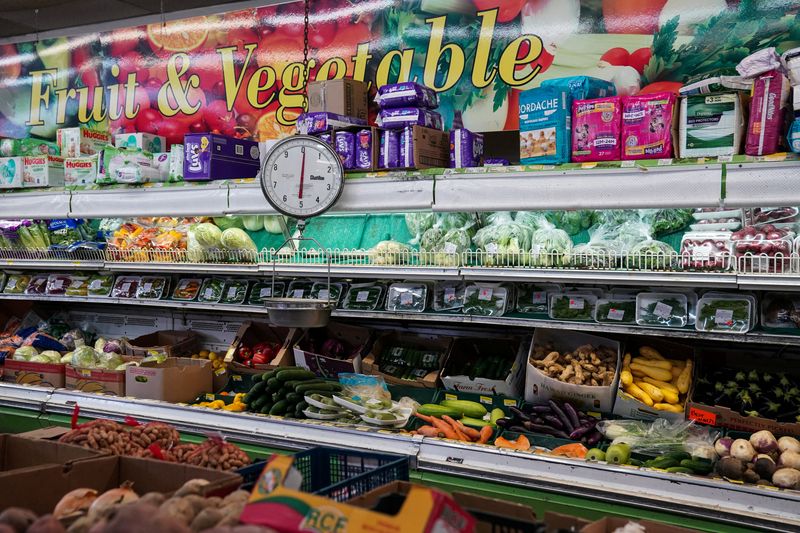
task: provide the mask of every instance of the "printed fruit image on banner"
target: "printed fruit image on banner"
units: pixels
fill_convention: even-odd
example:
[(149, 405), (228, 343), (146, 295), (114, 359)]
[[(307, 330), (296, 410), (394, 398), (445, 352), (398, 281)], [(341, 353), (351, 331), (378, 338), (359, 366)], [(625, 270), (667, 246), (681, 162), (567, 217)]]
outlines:
[[(475, 131), (517, 129), (519, 93), (549, 79), (581, 74), (612, 81), (620, 95), (677, 90), (689, 77), (711, 73), (735, 73), (733, 66), (756, 49), (774, 46), (781, 52), (800, 43), (799, 1), (703, 0), (310, 0), (308, 79), (317, 80), (351, 77), (371, 83), (372, 95), (379, 85), (414, 79), (437, 90), (446, 129), (458, 124)], [(165, 136), (169, 143), (181, 142), (184, 134), (210, 131), (259, 140), (279, 138), (293, 133), (295, 119), (303, 111), (306, 74), (303, 64), (303, 2), (295, 1), (279, 5), (169, 21), (78, 36), (2, 45), (0, 64), (0, 137), (54, 139), (58, 128), (84, 124), (117, 132), (151, 132)]]

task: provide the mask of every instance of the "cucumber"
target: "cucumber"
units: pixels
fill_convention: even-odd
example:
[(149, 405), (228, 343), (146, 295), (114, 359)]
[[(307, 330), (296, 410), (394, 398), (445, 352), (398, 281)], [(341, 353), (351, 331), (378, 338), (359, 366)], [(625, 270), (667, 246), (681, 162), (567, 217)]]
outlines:
[(251, 411), (257, 412), (261, 410), (262, 407), (268, 403), (271, 403), (271, 399), (269, 395), (262, 395), (252, 402), (249, 406)]
[(285, 399), (289, 402), (295, 404), (303, 400), (304, 396), (305, 395), (295, 392), (291, 392), (287, 394)]
[(478, 429), (484, 428), (483, 427), (492, 425), (490, 422), (479, 419), (472, 418), (468, 417), (464, 417), (459, 420), (466, 426)]
[(683, 467), (688, 468), (693, 471), (693, 473), (701, 475), (708, 475), (713, 469), (713, 467), (709, 461), (685, 459), (680, 462), (680, 466)]
[(472, 418), (479, 419), (483, 418), (487, 414), (487, 410), (483, 405), (476, 402), (464, 400), (445, 400), (440, 402), (440, 405), (458, 410), (465, 416)]
[(273, 405), (274, 404), (270, 402), (262, 406), (262, 407), (259, 412), (262, 414), (269, 414), (270, 411)]
[(665, 469), (671, 468), (677, 466), (679, 466), (680, 462), (674, 458), (664, 455), (659, 457), (645, 462), (644, 465), (650, 468)]
[(677, 473), (694, 474), (693, 470), (689, 468), (681, 466), (674, 466), (672, 467), (666, 468), (666, 471), (672, 473)]
[(305, 416), (302, 411), (306, 410), (309, 406), (308, 402), (303, 401), (301, 401), (296, 404), (294, 411), (295, 411), (295, 415), (299, 417), (305, 418)]
[(631, 458), (630, 460), (629, 458), (628, 464), (632, 466), (641, 467), (645, 464), (641, 461), (640, 460)]
[(317, 377), (314, 373), (304, 369), (295, 370), (293, 369), (282, 369), (277, 371), (276, 378), (281, 382), (285, 382), (293, 380), (313, 379)]
[(285, 401), (279, 401), (273, 405), (269, 412), (270, 415), (276, 415), (280, 416), (285, 414), (288, 408), (288, 403)]
[(417, 407), (417, 412), (423, 415), (430, 416), (441, 417), (445, 415), (455, 418), (460, 418), (464, 415), (460, 410), (436, 404), (424, 404)]
[(261, 375), (261, 380), (265, 382), (272, 378), (273, 377), (275, 377), (276, 372), (275, 370), (271, 370)]
[(691, 459), (691, 455), (684, 451), (675, 451), (673, 452), (669, 452), (662, 455), (662, 457), (669, 457), (679, 462), (686, 459)]
[(322, 383), (314, 383), (302, 384), (298, 385), (294, 388), (294, 392), (301, 393), (310, 390), (328, 390), (333, 392), (337, 392), (342, 390), (342, 386), (338, 383), (330, 382), (324, 382)]
[(269, 379), (266, 383), (266, 390), (273, 393), (277, 391), (281, 386), (281, 382), (275, 377)]
[(248, 393), (252, 399), (260, 395), (265, 391), (267, 387), (267, 383), (263, 382), (264, 381), (259, 381), (252, 386)]

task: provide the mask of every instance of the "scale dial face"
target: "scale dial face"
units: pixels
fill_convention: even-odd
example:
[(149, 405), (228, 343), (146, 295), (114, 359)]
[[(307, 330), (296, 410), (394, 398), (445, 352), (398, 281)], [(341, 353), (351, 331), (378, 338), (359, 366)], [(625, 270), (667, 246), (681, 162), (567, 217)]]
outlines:
[(266, 159), (260, 175), (261, 185), (264, 194), (269, 203), (280, 213), (295, 218), (304, 219), (322, 214), (333, 206), (341, 195), (344, 184), (344, 171), (338, 154), (326, 143), (314, 137), (302, 135), (296, 135), (280, 141), (272, 147)]

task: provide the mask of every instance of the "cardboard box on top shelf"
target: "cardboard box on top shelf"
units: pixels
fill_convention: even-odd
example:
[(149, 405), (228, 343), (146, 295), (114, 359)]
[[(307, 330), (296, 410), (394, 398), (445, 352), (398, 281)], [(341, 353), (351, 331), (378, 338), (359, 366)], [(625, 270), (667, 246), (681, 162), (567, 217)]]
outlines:
[(307, 87), (308, 95), (308, 112), (328, 112), (368, 120), (368, 95), (369, 87), (366, 82), (345, 78), (333, 80), (315, 81), (309, 83)]
[(155, 332), (137, 337), (133, 339), (125, 339), (123, 346), (125, 354), (131, 356), (144, 357), (152, 355), (165, 355), (169, 357), (174, 357), (191, 355), (196, 348), (198, 341), (198, 337), (194, 332), (188, 331), (166, 330)]
[[(229, 347), (225, 355), (228, 373), (253, 374), (259, 374), (278, 367), (294, 366), (294, 355), (292, 349), (293, 344), (299, 334), (300, 330), (292, 328), (277, 327), (265, 322), (247, 321), (241, 325)], [(279, 348), (271, 362), (267, 364), (260, 364), (249, 367), (238, 362), (236, 358), (242, 346), (247, 346), (251, 348), (256, 344), (263, 341), (279, 344)]]
[(125, 372), (125, 395), (137, 398), (160, 400), (175, 403), (190, 403), (200, 394), (212, 391), (212, 372), (211, 361), (203, 359), (180, 358), (170, 357), (160, 364), (154, 361), (143, 363), (138, 366), (129, 366)]
[(546, 533), (556, 533), (561, 530), (576, 531), (580, 531), (581, 528), (591, 523), (592, 521), (568, 515), (547, 511), (544, 516), (544, 520), (546, 529)]
[[(664, 418), (671, 421), (681, 421), (686, 418), (685, 411), (678, 413), (652, 408), (625, 392), (622, 383), (619, 381), (613, 410), (613, 414), (626, 418), (642, 420), (653, 420), (657, 418)], [(654, 348), (663, 356), (668, 359), (674, 359), (684, 361), (688, 358), (695, 362), (695, 351), (691, 346), (663, 339), (647, 339), (631, 336), (626, 343), (624, 352), (631, 354), (632, 358), (640, 356), (639, 349), (643, 346), (648, 346)], [(690, 389), (686, 396), (687, 402), (691, 395), (696, 368), (693, 367), (693, 374), (690, 384)]]
[[(372, 331), (364, 327), (335, 322), (331, 322), (324, 328), (319, 328), (306, 330), (293, 347), (295, 361), (296, 365), (308, 369), (322, 377), (335, 378), (341, 373), (351, 372), (362, 373), (362, 359), (369, 349)], [(343, 358), (329, 357), (316, 352), (311, 343), (314, 336), (321, 336), (336, 339), (343, 343), (348, 350), (347, 356)]]
[(633, 522), (640, 524), (647, 533), (698, 533), (698, 530), (690, 529), (653, 521), (615, 517), (606, 517), (589, 524), (580, 529), (580, 533), (614, 533), (617, 529), (625, 527), (626, 524)]
[(205, 479), (210, 482), (202, 489), (206, 496), (224, 495), (234, 490), (241, 484), (242, 478), (237, 474), (157, 460), (118, 456), (102, 456), (92, 460), (74, 462), (66, 467), (58, 465), (35, 467), (20, 470), (8, 476), (0, 476), (0, 508), (17, 507), (27, 508), (40, 515), (50, 513), (61, 498), (68, 492), (77, 488), (90, 488), (102, 492), (118, 487), (125, 481), (131, 481), (137, 494), (152, 492), (170, 494), (192, 479)]
[(4, 363), (2, 374), (2, 381), (11, 383), (27, 385), (34, 385), (44, 387), (61, 388), (65, 386), (66, 380), (66, 365), (55, 363), (41, 363), (26, 361), (15, 360), (7, 357)]
[(46, 465), (65, 465), (81, 461), (91, 460), (108, 455), (108, 454), (70, 444), (65, 444), (49, 440), (31, 438), (19, 435), (0, 434), (0, 478), (7, 476), (17, 470)]
[[(362, 362), (363, 373), (381, 376), (387, 384), (431, 388), (436, 388), (442, 366), (450, 355), (453, 343), (453, 339), (449, 337), (443, 337), (439, 335), (414, 333), (398, 331), (391, 331), (378, 336), (374, 343), (370, 352)], [(414, 379), (401, 379), (388, 374), (381, 370), (379, 362), (385, 350), (396, 347), (409, 348), (424, 351), (429, 350), (440, 355), (438, 368), (430, 370), (425, 375), (420, 375)]]
[[(441, 379), (445, 389), (478, 394), (501, 395), (515, 398), (521, 397), (525, 374), (525, 362), (530, 349), (531, 338), (499, 337), (482, 338), (464, 337), (455, 339), (450, 353), (441, 373)], [(508, 355), (509, 371), (503, 379), (490, 379), (477, 374), (473, 377), (459, 372), (469, 360), (478, 361), (493, 354)]]
[[(400, 168), (412, 168), (416, 169), (435, 168), (448, 168), (450, 164), (450, 145), (448, 132), (416, 125), (411, 127), (412, 149), (411, 154), (408, 161), (404, 161), (401, 154)], [(401, 138), (403, 133), (401, 130)]]
[[(569, 401), (578, 409), (589, 411), (598, 411), (602, 413), (611, 413), (617, 391), (621, 361), (621, 347), (620, 342), (606, 338), (578, 332), (536, 328), (527, 365), (524, 397), (527, 402), (537, 404), (545, 403), (552, 398)], [(609, 347), (617, 353), (617, 362), (614, 380), (609, 386), (591, 386), (566, 383), (546, 375), (530, 362), (536, 345), (552, 345), (554, 350), (561, 352), (573, 350), (586, 344)]]
[(404, 487), (395, 483), (384, 486), (372, 492), (375, 498), (354, 500), (357, 505), (342, 503), (323, 497), (298, 491), (300, 480), (296, 470), (292, 469), (293, 458), (289, 456), (275, 456), (270, 460), (256, 485), (250, 498), (240, 518), (240, 522), (271, 527), (282, 533), (292, 533), (312, 530), (345, 533), (401, 533), (447, 531), (451, 533), (474, 532), (475, 519), (460, 507), (450, 495), (435, 489), (412, 484), (408, 486), (407, 493), (398, 495), (402, 500), (396, 512), (382, 512), (369, 510), (377, 505), (377, 498), (390, 496)]

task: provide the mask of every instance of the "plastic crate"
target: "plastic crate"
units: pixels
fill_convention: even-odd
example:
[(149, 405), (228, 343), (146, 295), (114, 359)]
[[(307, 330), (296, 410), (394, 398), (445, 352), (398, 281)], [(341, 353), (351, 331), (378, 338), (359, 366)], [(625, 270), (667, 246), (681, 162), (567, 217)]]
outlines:
[[(393, 481), (407, 481), (409, 477), (409, 464), (408, 457), (395, 455), (343, 450), (331, 448), (317, 447), (295, 454), (294, 467), (298, 469), (302, 475), (303, 480), (300, 490), (329, 498), (342, 502)], [(265, 463), (259, 462), (236, 471), (243, 477), (242, 489), (248, 490), (252, 488), (263, 470)]]

